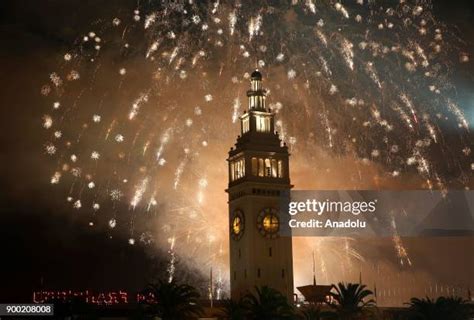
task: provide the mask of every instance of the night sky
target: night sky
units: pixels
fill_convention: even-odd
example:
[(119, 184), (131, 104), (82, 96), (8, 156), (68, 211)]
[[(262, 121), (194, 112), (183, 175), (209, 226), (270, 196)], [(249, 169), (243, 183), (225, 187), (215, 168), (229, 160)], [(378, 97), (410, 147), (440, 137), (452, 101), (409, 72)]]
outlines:
[[(0, 59), (1, 63), (0, 84), (2, 133), (0, 137), (2, 169), (0, 188), (0, 253), (1, 257), (0, 288), (0, 302), (30, 301), (32, 290), (42, 287), (54, 289), (68, 288), (106, 290), (119, 289), (140, 290), (150, 278), (164, 275), (168, 256), (166, 248), (136, 245), (131, 247), (127, 242), (128, 235), (123, 232), (109, 233), (106, 227), (90, 228), (87, 224), (88, 218), (67, 208), (48, 182), (51, 176), (51, 168), (45, 160), (44, 143), (45, 136), (41, 127), (41, 119), (44, 113), (44, 105), (39, 92), (63, 54), (72, 48), (78, 36), (105, 20), (112, 20), (115, 16), (127, 14), (135, 9), (137, 1), (79, 1), (28, 1), (18, 0), (0, 2)], [(433, 1), (433, 11), (437, 18), (448, 25), (456, 27), (472, 60), (474, 49), (474, 2), (469, 0), (457, 1)], [(453, 81), (459, 89), (460, 101), (473, 100), (473, 66), (472, 61), (463, 72), (453, 74)], [(223, 137), (226, 145), (218, 148), (223, 162), (219, 164), (219, 174), (225, 174), (225, 151), (232, 145), (226, 141), (231, 141), (237, 135), (235, 130)], [(461, 246), (454, 250), (447, 244), (445, 252), (454, 251), (452, 258), (462, 256), (473, 243), (472, 238), (461, 240)], [(403, 184), (398, 182), (381, 184), (393, 188), (416, 187), (420, 179), (408, 175)], [(421, 263), (428, 267), (433, 263), (444, 265), (449, 262), (444, 258), (438, 261), (431, 258)], [(223, 202), (219, 206), (225, 208), (224, 183), (220, 182), (219, 187), (222, 192), (215, 201)], [(304, 165), (298, 166), (294, 175), (304, 182)], [(474, 122), (473, 101), (465, 111), (470, 120)], [(454, 182), (449, 186), (460, 187), (460, 183)], [(471, 263), (468, 256), (464, 268)], [(459, 272), (466, 272), (462, 265)], [(472, 174), (468, 184), (472, 186)], [(442, 274), (447, 280), (450, 274)], [(413, 252), (421, 249), (414, 247)]]

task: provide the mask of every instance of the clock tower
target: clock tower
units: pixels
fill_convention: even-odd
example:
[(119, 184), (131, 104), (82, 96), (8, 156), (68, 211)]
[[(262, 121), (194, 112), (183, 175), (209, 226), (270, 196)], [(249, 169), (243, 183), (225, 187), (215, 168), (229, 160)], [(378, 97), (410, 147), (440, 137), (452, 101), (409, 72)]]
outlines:
[(248, 291), (252, 291), (257, 286), (268, 286), (279, 291), (291, 301), (293, 300), (293, 282), (292, 239), (289, 232), (282, 233), (288, 213), (282, 210), (282, 206), (289, 201), (289, 192), (291, 188), (289, 173), (289, 155), (287, 146), (283, 144), (275, 130), (274, 113), (265, 107), (266, 91), (262, 86), (262, 74), (256, 69), (251, 75), (251, 88), (247, 91), (248, 109), (240, 118), (241, 132), (234, 147), (229, 152), (228, 162), (229, 170), (229, 183), (227, 191), (229, 196), (230, 256), (230, 282), (232, 299), (238, 299)]

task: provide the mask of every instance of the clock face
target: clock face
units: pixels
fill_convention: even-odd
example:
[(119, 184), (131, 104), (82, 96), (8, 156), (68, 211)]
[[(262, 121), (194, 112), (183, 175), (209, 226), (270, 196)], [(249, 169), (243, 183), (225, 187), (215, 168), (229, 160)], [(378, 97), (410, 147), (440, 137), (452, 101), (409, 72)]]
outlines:
[(274, 238), (278, 236), (279, 226), (280, 224), (277, 210), (272, 208), (265, 208), (259, 213), (257, 220), (257, 227), (260, 233), (264, 236), (270, 238)]
[(244, 230), (244, 217), (242, 212), (238, 210), (234, 212), (234, 213), (231, 226), (231, 234), (234, 240), (238, 240), (242, 237)]

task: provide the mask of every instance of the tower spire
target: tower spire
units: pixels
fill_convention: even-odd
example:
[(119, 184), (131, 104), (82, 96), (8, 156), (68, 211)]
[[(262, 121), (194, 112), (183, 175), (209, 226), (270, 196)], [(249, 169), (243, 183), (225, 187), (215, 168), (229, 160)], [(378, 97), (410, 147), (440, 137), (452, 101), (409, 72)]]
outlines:
[(266, 91), (262, 88), (262, 75), (257, 68), (250, 76), (250, 88), (247, 92), (249, 110), (240, 116), (241, 130), (234, 147), (230, 149), (228, 158), (229, 168), (229, 183), (227, 191), (229, 195), (230, 265), (230, 277), (231, 297), (235, 299), (258, 286), (267, 285), (279, 291), (292, 301), (294, 284), (293, 279), (292, 238), (283, 233), (286, 215), (282, 200), (289, 201), (289, 192), (292, 187), (290, 181), (288, 148), (282, 144), (274, 124), (275, 114), (265, 108)]

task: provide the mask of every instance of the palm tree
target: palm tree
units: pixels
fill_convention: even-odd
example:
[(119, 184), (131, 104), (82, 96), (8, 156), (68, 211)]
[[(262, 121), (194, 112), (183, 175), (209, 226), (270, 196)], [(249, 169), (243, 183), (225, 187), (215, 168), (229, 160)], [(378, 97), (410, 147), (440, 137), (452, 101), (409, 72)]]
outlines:
[(465, 320), (470, 319), (471, 313), (467, 301), (457, 297), (440, 297), (435, 300), (428, 297), (420, 299), (416, 298), (412, 298), (408, 304), (410, 311), (410, 320), (439, 320), (443, 319), (458, 320)]
[(460, 297), (450, 296), (452, 297), (440, 297), (443, 301), (443, 307), (445, 311), (449, 315), (451, 320), (463, 320), (472, 319), (472, 316), (474, 316), (474, 313), (472, 309), (468, 304), (468, 301)]
[(292, 319), (293, 315), (293, 308), (288, 302), (285, 296), (284, 296), (278, 291), (267, 286), (260, 287), (255, 287), (255, 294), (249, 293), (244, 297), (243, 302), (244, 303), (248, 313), (248, 319), (269, 320), (275, 320)]
[(376, 305), (373, 299), (366, 299), (373, 294), (372, 291), (368, 290), (365, 285), (350, 283), (347, 284), (343, 283), (338, 283), (338, 285), (334, 287), (337, 293), (331, 293), (336, 303), (332, 305), (341, 320), (346, 320), (359, 319), (363, 317), (368, 307), (372, 307)]
[(144, 291), (144, 293), (153, 295), (155, 300), (154, 303), (147, 303), (147, 313), (153, 316), (157, 316), (164, 320), (169, 320), (192, 319), (196, 318), (202, 314), (202, 308), (198, 303), (199, 294), (195, 288), (189, 285), (183, 284), (178, 284), (174, 281), (170, 282), (164, 281), (159, 281), (158, 283), (150, 284), (147, 287)]
[(223, 311), (219, 317), (220, 319), (237, 320), (243, 320), (245, 319), (246, 311), (245, 306), (242, 300), (237, 301), (237, 302), (230, 299), (224, 301), (223, 306)]

